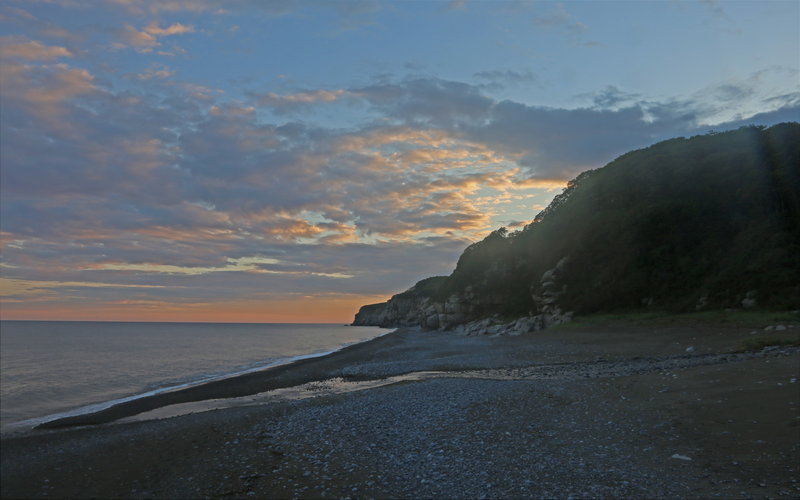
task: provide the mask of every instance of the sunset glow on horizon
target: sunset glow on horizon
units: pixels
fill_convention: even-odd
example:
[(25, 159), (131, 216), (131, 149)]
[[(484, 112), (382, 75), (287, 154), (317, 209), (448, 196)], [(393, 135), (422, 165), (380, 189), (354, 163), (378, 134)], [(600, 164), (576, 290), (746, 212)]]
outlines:
[(321, 323), (350, 324), (356, 312), (360, 306), (385, 300), (386, 296), (342, 296), (334, 295), (329, 297), (303, 296), (264, 300), (211, 301), (204, 303), (168, 303), (145, 300), (100, 301), (96, 303), (79, 303), (64, 305), (56, 303), (49, 307), (43, 307), (35, 301), (20, 302), (11, 314), (3, 314), (3, 320), (76, 321), (189, 322), (238, 323)]
[(672, 137), (800, 120), (800, 8), (797, 1), (685, 2), (369, 1), (313, 2), (105, 0), (96, 2), (7, 0), (0, 7), (0, 253), (0, 319), (42, 320), (350, 323), (360, 305), (382, 301), (429, 276), (450, 274), (464, 248), (498, 228), (521, 229), (579, 172), (600, 167), (623, 153)]

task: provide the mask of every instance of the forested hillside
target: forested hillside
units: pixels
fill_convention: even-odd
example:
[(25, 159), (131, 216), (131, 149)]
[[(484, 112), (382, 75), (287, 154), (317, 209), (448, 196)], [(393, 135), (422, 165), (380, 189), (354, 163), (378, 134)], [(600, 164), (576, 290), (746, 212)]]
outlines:
[[(748, 127), (729, 132), (668, 140), (621, 156), (604, 167), (582, 173), (521, 231), (509, 233), (502, 227), (465, 250), (451, 276), (428, 279), (393, 299), (403, 301), (401, 317), (392, 318), (391, 303), (372, 306), (372, 314), (383, 313), (382, 323), (415, 324), (430, 327), (447, 327), (493, 315), (513, 317), (570, 312), (579, 314), (650, 308), (675, 311), (736, 307), (800, 308), (800, 123), (785, 123), (768, 128)], [(357, 324), (377, 323), (364, 317)]]

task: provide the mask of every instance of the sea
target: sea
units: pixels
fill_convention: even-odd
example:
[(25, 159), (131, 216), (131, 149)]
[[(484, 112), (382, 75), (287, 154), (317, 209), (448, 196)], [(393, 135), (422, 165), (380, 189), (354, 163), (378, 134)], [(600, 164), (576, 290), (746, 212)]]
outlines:
[(25, 429), (56, 418), (96, 411), (120, 402), (216, 380), (333, 352), (347, 346), (386, 334), (391, 330), (374, 327), (355, 327), (338, 324), (278, 324), (18, 321), (0, 321), (0, 432), (7, 433)]

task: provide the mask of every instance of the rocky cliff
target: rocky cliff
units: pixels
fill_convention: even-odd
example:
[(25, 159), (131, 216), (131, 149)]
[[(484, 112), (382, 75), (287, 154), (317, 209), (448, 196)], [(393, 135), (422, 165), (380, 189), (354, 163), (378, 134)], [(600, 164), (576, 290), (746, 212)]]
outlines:
[(567, 322), (572, 319), (572, 312), (563, 312), (557, 301), (565, 290), (565, 286), (560, 284), (558, 278), (568, 259), (565, 257), (560, 260), (556, 266), (543, 274), (537, 286), (531, 286), (532, 299), (536, 307), (536, 312), (509, 320), (496, 314), (486, 317), (482, 313), (499, 307), (504, 299), (503, 295), (478, 295), (469, 286), (460, 294), (452, 294), (444, 300), (436, 300), (434, 295), (422, 290), (422, 281), (405, 292), (395, 295), (387, 302), (362, 306), (356, 315), (352, 326), (366, 326), (393, 327), (412, 326), (432, 330), (451, 330), (468, 335), (516, 335)]

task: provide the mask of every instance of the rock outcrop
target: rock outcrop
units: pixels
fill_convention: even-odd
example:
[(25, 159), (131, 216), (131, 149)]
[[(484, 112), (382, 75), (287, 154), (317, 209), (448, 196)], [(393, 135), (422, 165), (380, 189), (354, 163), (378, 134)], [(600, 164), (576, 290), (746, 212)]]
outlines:
[(560, 284), (560, 276), (565, 266), (568, 261), (568, 257), (564, 257), (558, 261), (555, 267), (543, 273), (538, 290), (535, 286), (531, 286), (532, 298), (539, 314), (535, 317), (541, 317), (542, 328), (556, 325), (568, 322), (572, 320), (573, 312), (563, 312), (558, 303), (558, 299), (566, 292), (566, 285)]
[(441, 302), (435, 301), (430, 297), (414, 295), (412, 289), (407, 292), (393, 296), (388, 302), (363, 306), (356, 315), (353, 326), (373, 326), (388, 327), (417, 326), (427, 329), (448, 329), (474, 319), (473, 311), (476, 303), (470, 302), (471, 297), (461, 297), (454, 295)]
[(490, 311), (497, 306), (502, 297), (498, 295), (479, 295), (473, 291), (472, 287), (467, 287), (462, 294), (452, 294), (444, 301), (437, 301), (431, 296), (420, 293), (418, 289), (419, 284), (407, 291), (394, 296), (387, 302), (363, 306), (356, 315), (352, 326), (377, 326), (386, 328), (410, 326), (431, 330), (445, 330), (467, 335), (517, 335), (568, 322), (572, 320), (572, 312), (563, 312), (557, 301), (567, 288), (559, 283), (559, 276), (568, 260), (565, 256), (556, 266), (543, 274), (539, 286), (531, 287), (532, 296), (537, 308), (536, 313), (506, 321), (495, 315), (486, 316), (484, 311)]

